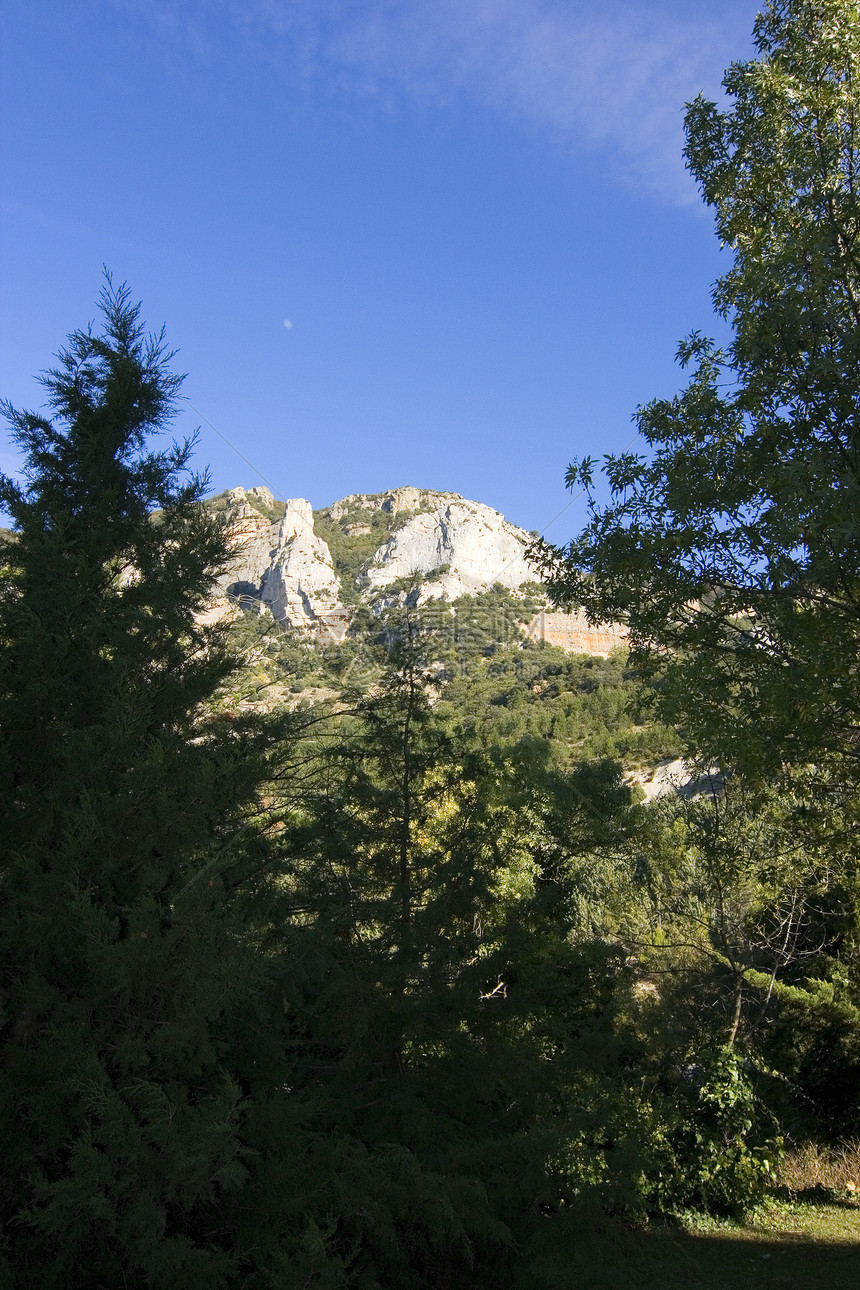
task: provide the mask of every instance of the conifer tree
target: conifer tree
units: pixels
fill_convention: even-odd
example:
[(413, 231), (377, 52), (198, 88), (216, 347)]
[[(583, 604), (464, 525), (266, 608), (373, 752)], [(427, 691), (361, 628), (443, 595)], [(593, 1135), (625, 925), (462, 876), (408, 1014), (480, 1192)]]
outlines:
[(190, 442), (152, 452), (147, 439), (170, 422), (181, 378), (172, 374), (162, 335), (148, 338), (126, 287), (114, 288), (109, 277), (100, 301), (103, 329), (76, 331), (43, 381), (48, 415), (5, 409), (25, 461), (23, 485), (0, 478), (0, 503), (12, 518), (15, 536), (0, 549), (0, 982), (0, 1129), (2, 1140), (0, 1269), (11, 1284), (23, 1287), (196, 1287), (222, 1284), (233, 1264), (225, 1215), (245, 1176), (241, 1144), (243, 1093), (226, 1068), (218, 1040), (219, 1022), (243, 990), (242, 937), (231, 925), (231, 899), (251, 849), (246, 811), (261, 776), (261, 763), (250, 728), (205, 720), (204, 705), (235, 666), (220, 632), (197, 621), (224, 553), (222, 533), (200, 507), (206, 480), (187, 473)]
[[(429, 689), (444, 638), (434, 605), (415, 607), (405, 586), (406, 600), (383, 614), (378, 635), (382, 647), (376, 683), (326, 730), (315, 771), (307, 780), (292, 822), (286, 890), (305, 926), (304, 979), (292, 978), (289, 1002), (298, 1086), (320, 1091), (317, 1123), (341, 1158), (336, 1177), (327, 1184), (329, 1215), (340, 1214), (332, 1251), (352, 1250), (350, 1284), (425, 1288), (507, 1284), (514, 1275), (516, 1243), (527, 1240), (538, 1204), (552, 1206), (575, 1185), (561, 1161), (561, 1142), (595, 1132), (603, 1110), (594, 1073), (609, 1050), (614, 992), (623, 967), (613, 946), (573, 941), (578, 875), (601, 845), (615, 843), (625, 830), (629, 794), (609, 765), (554, 773), (537, 742), (492, 747), (474, 733), (468, 715), (441, 715)], [(342, 1177), (356, 1177), (356, 1160), (365, 1161), (356, 1197), (344, 1198)]]

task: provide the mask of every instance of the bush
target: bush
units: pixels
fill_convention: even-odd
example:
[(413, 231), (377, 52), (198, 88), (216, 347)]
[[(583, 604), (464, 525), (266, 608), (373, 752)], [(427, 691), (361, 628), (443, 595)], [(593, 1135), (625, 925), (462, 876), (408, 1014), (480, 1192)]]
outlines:
[(641, 1187), (648, 1206), (668, 1214), (694, 1208), (711, 1214), (738, 1215), (752, 1207), (773, 1183), (776, 1169), (783, 1157), (782, 1138), (764, 1135), (762, 1110), (749, 1077), (748, 1064), (738, 1050), (726, 1047), (701, 1055), (698, 1061), (683, 1068), (676, 1086), (657, 1108)]

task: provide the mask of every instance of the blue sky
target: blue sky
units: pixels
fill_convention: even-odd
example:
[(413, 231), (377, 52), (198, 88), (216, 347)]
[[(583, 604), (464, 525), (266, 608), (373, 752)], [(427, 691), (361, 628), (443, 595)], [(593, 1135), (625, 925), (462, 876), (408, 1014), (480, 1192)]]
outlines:
[[(305, 496), (317, 507), (345, 494), (409, 484), (451, 490), (490, 504), (526, 528), (544, 530), (569, 500), (562, 477), (571, 457), (620, 449), (631, 439), (633, 408), (679, 387), (676, 342), (694, 327), (714, 331), (709, 287), (727, 263), (681, 159), (683, 102), (701, 89), (716, 98), (725, 65), (750, 53), (755, 4), (554, 0), (158, 0), (6, 0), (0, 66), (3, 275), (0, 314), (0, 392), (18, 406), (38, 407), (42, 395), (34, 380), (71, 330), (93, 318), (103, 263), (129, 285), (153, 328), (165, 323), (191, 403), (285, 496)], [(210, 466), (214, 488), (262, 481), (188, 408), (175, 425), (180, 434), (202, 425), (197, 463)], [(557, 543), (572, 535), (581, 513), (575, 504), (547, 529)], [(0, 469), (15, 471), (16, 457), (3, 440)]]

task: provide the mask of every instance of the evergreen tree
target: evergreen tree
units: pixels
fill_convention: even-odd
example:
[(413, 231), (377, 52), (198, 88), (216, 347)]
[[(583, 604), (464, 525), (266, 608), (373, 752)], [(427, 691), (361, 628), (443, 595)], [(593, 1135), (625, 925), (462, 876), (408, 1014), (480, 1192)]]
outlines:
[(190, 443), (152, 452), (146, 441), (170, 422), (181, 378), (171, 374), (162, 336), (147, 337), (128, 291), (108, 280), (100, 301), (104, 328), (75, 332), (43, 380), (49, 416), (5, 408), (25, 459), (24, 485), (0, 479), (0, 501), (14, 521), (15, 538), (3, 546), (0, 610), (0, 980), (0, 1117), (3, 1145), (0, 1263), (10, 1284), (22, 1287), (187, 1287), (220, 1285), (235, 1264), (226, 1214), (247, 1173), (242, 1149), (243, 1093), (224, 1063), (217, 1027), (248, 985), (241, 935), (232, 925), (232, 896), (255, 858), (247, 813), (262, 775), (261, 753), (250, 724), (207, 720), (205, 705), (236, 666), (219, 631), (198, 622), (224, 551), (222, 532), (200, 507), (205, 481), (186, 472)]
[(438, 640), (427, 615), (408, 601), (387, 615), (382, 633), (386, 657), (375, 685), (325, 731), (319, 759), (293, 814), (285, 889), (294, 909), (290, 935), (306, 942), (293, 956), (309, 966), (301, 983), (292, 970), (289, 1006), (298, 1087), (319, 1091), (318, 1119), (343, 1159), (336, 1178), (353, 1177), (363, 1200), (339, 1196), (333, 1251), (355, 1251), (349, 1284), (423, 1288), (507, 1284), (519, 1262), (515, 1247), (540, 1223), (538, 1206), (553, 1206), (585, 1184), (596, 1154), (590, 1142), (605, 1116), (598, 1069), (610, 1046), (615, 987), (624, 970), (616, 946), (573, 939), (581, 874), (601, 847), (615, 845), (624, 832), (629, 795), (612, 764), (560, 774), (549, 765), (545, 740), (490, 748), (464, 713), (458, 723), (439, 713), (427, 682), (438, 675)]

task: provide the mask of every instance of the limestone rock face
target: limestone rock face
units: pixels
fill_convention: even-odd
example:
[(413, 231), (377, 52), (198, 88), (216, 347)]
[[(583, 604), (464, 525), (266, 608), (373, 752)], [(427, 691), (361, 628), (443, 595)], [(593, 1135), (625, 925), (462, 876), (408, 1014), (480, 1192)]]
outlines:
[(262, 581), (261, 600), (269, 609), (275, 619), (295, 628), (307, 628), (324, 623), (328, 616), (342, 611), (338, 596), (338, 580), (327, 544), (314, 533), (311, 505), (303, 499), (292, 499), (286, 502), (286, 509), (278, 529), (276, 547), (269, 567)]
[(528, 625), (525, 632), (529, 638), (538, 642), (546, 642), (568, 652), (607, 656), (616, 649), (627, 644), (629, 634), (622, 625), (615, 623), (590, 624), (582, 612), (563, 612), (541, 611)]
[[(320, 513), (329, 534), (334, 526), (360, 558), (340, 563), (348, 600), (353, 601), (360, 586), (360, 599), (377, 609), (403, 596), (392, 585), (415, 574), (421, 575), (419, 599), (444, 597), (451, 600), (486, 590), (498, 583), (512, 591), (539, 578), (525, 557), (531, 537), (491, 508), (456, 494), (401, 486), (377, 495), (358, 494), (345, 497)], [(301, 498), (278, 503), (267, 488), (235, 488), (213, 499), (213, 509), (225, 519), (233, 559), (219, 581), (221, 596), (210, 608), (215, 615), (238, 611), (236, 606), (270, 612), (278, 622), (327, 642), (345, 638), (355, 609), (341, 603), (341, 583), (328, 545), (314, 529), (314, 516), (309, 503)], [(528, 625), (527, 636), (577, 652), (608, 654), (627, 640), (623, 628), (609, 624), (589, 625), (580, 615), (555, 613), (546, 608)], [(374, 531), (386, 539), (375, 549), (364, 541)]]
[(244, 489), (239, 487), (229, 490), (224, 496), (227, 512), (227, 541), (233, 556), (227, 568), (217, 581), (223, 592), (237, 599), (258, 597), (263, 579), (271, 564), (277, 543), (279, 525), (254, 505), (255, 500), (271, 512), (276, 509), (276, 503), (270, 491), (265, 488)]
[(368, 570), (369, 595), (376, 593), (398, 579), (417, 573), (430, 577), (422, 588), (422, 596), (455, 598), (489, 589), (496, 583), (512, 589), (537, 580), (537, 575), (524, 556), (530, 538), (524, 531), (508, 523), (500, 513), (482, 504), (465, 500), (456, 495), (447, 494), (444, 501), (431, 511), (414, 515), (379, 548)]

